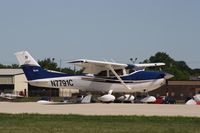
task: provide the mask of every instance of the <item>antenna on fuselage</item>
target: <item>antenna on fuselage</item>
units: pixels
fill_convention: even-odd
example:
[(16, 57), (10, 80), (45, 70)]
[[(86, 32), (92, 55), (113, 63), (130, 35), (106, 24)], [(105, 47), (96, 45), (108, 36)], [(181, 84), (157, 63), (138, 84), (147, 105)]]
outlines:
[(130, 60), (134, 65), (135, 63), (136, 62), (138, 58), (135, 58), (133, 61), (133, 58), (130, 58)]

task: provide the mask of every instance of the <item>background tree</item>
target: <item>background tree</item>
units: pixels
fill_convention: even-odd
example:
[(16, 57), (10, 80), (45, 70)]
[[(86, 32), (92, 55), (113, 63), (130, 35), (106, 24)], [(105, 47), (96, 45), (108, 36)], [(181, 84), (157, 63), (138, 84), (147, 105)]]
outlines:
[(0, 64), (0, 68), (11, 68), (14, 69), (19, 68), (21, 67), (17, 64), (7, 65)]
[[(188, 80), (189, 78), (192, 74), (192, 69), (189, 67), (188, 66), (184, 61), (176, 61), (169, 56), (169, 55), (164, 52), (158, 52), (153, 56), (152, 56), (148, 59), (147, 59), (143, 62), (153, 62), (151, 63), (156, 62), (163, 62), (167, 65), (161, 67), (162, 70), (169, 73), (174, 75), (174, 78), (171, 79), (178, 80)], [(156, 67), (157, 68), (150, 68), (150, 69), (155, 71), (160, 69)]]
[[(157, 52), (156, 54), (150, 57), (150, 58), (143, 61), (145, 63), (162, 62), (166, 63), (166, 65), (161, 67), (157, 67), (147, 68), (147, 70), (158, 71), (162, 70), (163, 71), (174, 75), (174, 78), (171, 79), (176, 80), (188, 80), (190, 77), (191, 76), (199, 77), (200, 75), (200, 69), (192, 69), (183, 61), (177, 61), (170, 57), (167, 53), (163, 52)], [(39, 60), (38, 62), (41, 66), (43, 68), (50, 70), (60, 71), (61, 72), (71, 74), (81, 74), (83, 73), (83, 69), (77, 70), (75, 68), (71, 69), (70, 67), (61, 68), (57, 66), (59, 65), (56, 63), (54, 58), (46, 58), (43, 60)], [(21, 67), (17, 64), (8, 65), (4, 65), (0, 63), (0, 68), (19, 68)]]
[(50, 70), (53, 70), (58, 71), (58, 66), (56, 62), (53, 61), (56, 59), (52, 58), (46, 58), (43, 60), (38, 60), (38, 64), (43, 68)]
[(72, 69), (69, 67), (62, 68), (58, 67), (58, 64), (56, 63), (54, 58), (47, 58), (43, 60), (39, 60), (38, 63), (38, 65), (39, 63), (41, 67), (49, 70), (59, 71), (64, 73), (71, 74), (82, 74), (82, 69), (80, 70)]

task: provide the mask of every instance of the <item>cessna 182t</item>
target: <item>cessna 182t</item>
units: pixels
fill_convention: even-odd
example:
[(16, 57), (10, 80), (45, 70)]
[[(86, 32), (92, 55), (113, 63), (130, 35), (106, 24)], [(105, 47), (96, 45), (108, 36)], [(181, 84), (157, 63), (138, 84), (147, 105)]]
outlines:
[(40, 66), (34, 59), (27, 51), (16, 52), (15, 54), (25, 74), (29, 84), (35, 86), (44, 87), (59, 88), (78, 89), (84, 91), (91, 91), (110, 92), (106, 95), (102, 96), (105, 102), (115, 99), (112, 94), (112, 91), (117, 92), (122, 92), (126, 93), (135, 92), (144, 92), (144, 90), (149, 91), (156, 89), (165, 84), (166, 78), (170, 78), (169, 74), (162, 72), (152, 72), (144, 71), (144, 68), (148, 67), (157, 66), (162, 66), (166, 64), (162, 63), (156, 63), (134, 64), (124, 64), (104, 61), (100, 61), (83, 59), (76, 60), (69, 62), (77, 66), (84, 68), (83, 75), (76, 75), (53, 72), (46, 70), (40, 67)]

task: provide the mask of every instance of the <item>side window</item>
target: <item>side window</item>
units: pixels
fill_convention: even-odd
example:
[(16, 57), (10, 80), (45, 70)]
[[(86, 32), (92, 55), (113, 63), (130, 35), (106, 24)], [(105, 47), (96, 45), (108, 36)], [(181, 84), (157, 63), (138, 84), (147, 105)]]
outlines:
[(107, 76), (107, 71), (101, 71), (101, 72), (96, 75), (96, 76), (105, 77)]
[[(96, 75), (96, 76), (105, 77), (107, 76), (107, 71), (101, 71), (101, 72)], [(122, 69), (118, 69), (114, 71), (119, 75), (123, 75), (123, 70)], [(113, 76), (111, 77), (116, 76), (111, 72), (113, 71), (109, 71), (109, 76)]]

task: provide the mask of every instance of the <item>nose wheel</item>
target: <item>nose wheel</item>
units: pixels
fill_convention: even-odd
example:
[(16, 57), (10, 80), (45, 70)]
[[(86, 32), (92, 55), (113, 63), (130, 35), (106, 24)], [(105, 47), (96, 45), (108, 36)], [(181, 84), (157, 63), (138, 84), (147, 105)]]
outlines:
[(149, 94), (147, 90), (145, 88), (143, 91), (144, 96), (149, 96)]

